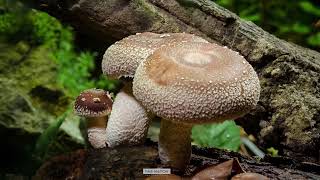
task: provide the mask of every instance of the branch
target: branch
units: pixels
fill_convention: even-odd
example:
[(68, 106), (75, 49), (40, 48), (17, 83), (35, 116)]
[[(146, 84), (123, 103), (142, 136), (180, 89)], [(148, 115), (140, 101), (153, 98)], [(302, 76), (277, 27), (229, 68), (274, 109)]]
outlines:
[[(53, 158), (45, 163), (37, 172), (35, 179), (68, 179), (72, 177), (72, 179), (112, 179), (116, 178), (121, 179), (143, 179), (148, 176), (142, 174), (144, 168), (154, 168), (161, 167), (157, 151), (157, 144), (149, 141), (143, 146), (123, 147), (97, 149), (86, 151), (81, 150), (68, 154), (63, 155)], [(275, 158), (267, 156), (265, 159), (259, 161), (249, 157), (245, 157), (235, 152), (227, 152), (222, 150), (210, 148), (203, 149), (195, 147), (191, 150), (193, 151), (191, 161), (186, 170), (181, 176), (190, 177), (208, 166), (216, 165), (220, 163), (234, 158), (238, 159), (243, 170), (247, 172), (254, 172), (265, 175), (271, 179), (320, 179), (320, 166), (315, 164), (301, 162), (288, 158), (279, 157)]]

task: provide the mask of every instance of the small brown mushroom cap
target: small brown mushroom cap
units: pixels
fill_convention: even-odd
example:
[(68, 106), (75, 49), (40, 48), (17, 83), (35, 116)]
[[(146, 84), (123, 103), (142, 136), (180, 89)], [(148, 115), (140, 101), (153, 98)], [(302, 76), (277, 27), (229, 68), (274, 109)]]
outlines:
[(90, 89), (82, 92), (76, 99), (74, 106), (75, 113), (80, 116), (91, 117), (107, 116), (111, 111), (112, 107), (112, 100), (108, 92), (101, 89)]
[(148, 109), (157, 115), (163, 118), (188, 123), (205, 123), (223, 120), (231, 118), (236, 118), (245, 114), (257, 104), (260, 92), (260, 88), (258, 76), (250, 64), (240, 55), (236, 52), (216, 44), (194, 42), (190, 43), (178, 44), (161, 48), (157, 50), (138, 66), (133, 83), (133, 92), (136, 98)]
[(113, 78), (128, 77), (133, 77), (137, 68), (141, 61), (145, 59), (150, 55), (157, 49), (163, 46), (171, 44), (189, 42), (208, 42), (200, 37), (191, 34), (183, 33), (173, 33), (159, 34), (148, 32), (143, 33), (138, 33), (134, 35), (129, 36), (117, 42), (109, 47), (106, 51), (103, 57), (102, 66), (102, 70), (104, 74), (108, 76)]

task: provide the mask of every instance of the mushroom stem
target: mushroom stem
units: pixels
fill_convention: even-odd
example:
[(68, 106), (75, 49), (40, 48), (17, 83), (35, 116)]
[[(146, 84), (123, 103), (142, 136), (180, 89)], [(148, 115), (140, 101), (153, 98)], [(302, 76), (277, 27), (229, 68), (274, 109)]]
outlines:
[(162, 164), (164, 164), (177, 169), (183, 171), (189, 163), (191, 154), (191, 140), (190, 133), (191, 135), (192, 124), (178, 123), (173, 121), (162, 119), (161, 124), (158, 147), (159, 145), (159, 156), (161, 160)]
[(151, 118), (153, 117), (149, 114), (146, 110), (135, 98), (132, 93), (132, 82), (126, 82), (123, 88), (117, 95), (115, 99), (113, 104), (113, 108), (109, 117), (107, 130), (106, 131), (106, 135), (107, 143), (109, 147), (113, 147), (121, 145), (134, 145), (143, 144), (146, 138)]
[(87, 119), (87, 127), (90, 128), (97, 127), (102, 128), (106, 128), (107, 120), (107, 116), (102, 116), (100, 117), (89, 117), (85, 118)]
[(89, 143), (95, 148), (102, 148), (106, 147), (106, 116), (101, 116), (103, 117), (93, 117), (87, 118), (87, 134)]

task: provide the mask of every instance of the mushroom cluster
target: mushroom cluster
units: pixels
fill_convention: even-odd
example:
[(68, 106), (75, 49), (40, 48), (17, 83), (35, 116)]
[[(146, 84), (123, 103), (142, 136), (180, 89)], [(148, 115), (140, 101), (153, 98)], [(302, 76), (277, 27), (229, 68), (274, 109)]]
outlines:
[(196, 124), (217, 122), (240, 117), (256, 106), (259, 98), (260, 88), (258, 76), (250, 64), (240, 55), (236, 52), (224, 47), (215, 44), (199, 42), (189, 42), (163, 47), (157, 50), (144, 61), (141, 62), (136, 71), (133, 83), (133, 93), (136, 98), (145, 107), (153, 113), (162, 118), (160, 130), (159, 143), (159, 157), (163, 163), (179, 170), (183, 170), (189, 162), (191, 153), (191, 139), (190, 137), (192, 125)]
[[(121, 145), (135, 145), (143, 143), (146, 137), (151, 117), (155, 115), (162, 118), (159, 139), (159, 156), (163, 164), (179, 170), (184, 170), (189, 162), (191, 153), (191, 128), (195, 124), (218, 122), (242, 116), (255, 107), (259, 99), (260, 89), (258, 76), (250, 64), (238, 53), (226, 47), (211, 43), (200, 37), (185, 33), (172, 33), (160, 34), (145, 32), (130, 36), (115, 43), (106, 50), (102, 62), (102, 72), (109, 77), (123, 80), (124, 87), (117, 95), (114, 101), (107, 127), (99, 123), (99, 128), (106, 127), (106, 130), (98, 135), (91, 130), (88, 141), (96, 147), (105, 147), (101, 144), (106, 143), (110, 147)], [(79, 96), (76, 102), (76, 110), (83, 108), (83, 98), (87, 100), (86, 92)], [(86, 107), (97, 110), (96, 102), (92, 99)], [(108, 108), (108, 113), (97, 113), (105, 116), (101, 119), (93, 122), (106, 122), (106, 116), (112, 108)], [(93, 119), (90, 113), (77, 113), (85, 117)], [(109, 97), (108, 105), (113, 102)], [(94, 127), (89, 123), (91, 129)], [(102, 134), (106, 135), (98, 138)]]
[(132, 80), (136, 70), (140, 63), (153, 53), (156, 50), (162, 47), (180, 43), (195, 42), (208, 42), (200, 37), (191, 34), (183, 33), (173, 33), (159, 34), (148, 32), (138, 33), (136, 35), (132, 35), (121, 40), (110, 46), (105, 53), (102, 62), (102, 70), (105, 75), (109, 77), (118, 79), (125, 78), (123, 81), (125, 88), (120, 91), (114, 101), (114, 106), (108, 121), (107, 132), (107, 143), (109, 147), (112, 147), (120, 145), (133, 145), (142, 144), (146, 137), (152, 115), (136, 100), (132, 93)]

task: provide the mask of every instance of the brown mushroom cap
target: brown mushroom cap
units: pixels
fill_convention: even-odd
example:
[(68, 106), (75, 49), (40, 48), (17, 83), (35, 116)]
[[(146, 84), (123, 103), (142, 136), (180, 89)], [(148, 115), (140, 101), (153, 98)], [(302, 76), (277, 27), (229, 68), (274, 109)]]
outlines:
[(108, 92), (105, 91), (101, 89), (90, 89), (82, 92), (76, 99), (74, 107), (75, 113), (80, 116), (91, 117), (95, 117), (104, 116), (108, 115), (111, 111), (112, 105), (112, 100)]
[(102, 65), (102, 70), (104, 74), (108, 76), (113, 78), (128, 77), (133, 77), (137, 68), (141, 61), (145, 59), (157, 49), (163, 46), (170, 44), (188, 42), (208, 42), (200, 37), (191, 34), (183, 33), (173, 33), (159, 34), (148, 32), (138, 33), (134, 35), (129, 36), (117, 42), (108, 48), (105, 53), (103, 58)]
[(231, 118), (236, 118), (246, 113), (256, 105), (258, 101), (260, 92), (260, 88), (258, 76), (250, 64), (241, 56), (236, 52), (216, 44), (193, 42), (164, 47), (157, 50), (138, 66), (133, 83), (133, 92), (136, 98), (148, 109), (157, 115), (163, 118), (188, 123), (204, 123), (228, 119)]

